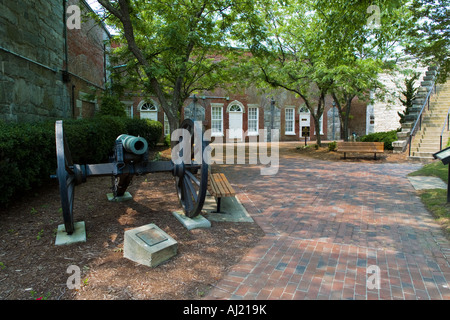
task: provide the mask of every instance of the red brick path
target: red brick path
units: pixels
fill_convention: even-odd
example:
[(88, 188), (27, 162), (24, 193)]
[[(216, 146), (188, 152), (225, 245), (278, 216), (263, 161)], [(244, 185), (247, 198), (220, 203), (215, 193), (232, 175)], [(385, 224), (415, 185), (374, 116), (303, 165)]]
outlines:
[[(210, 292), (206, 299), (441, 299), (450, 300), (450, 242), (444, 237), (440, 228), (425, 208), (406, 177), (408, 173), (420, 168), (419, 164), (407, 164), (347, 162), (331, 162), (281, 155), (279, 173), (273, 176), (261, 176), (259, 167), (247, 165), (223, 165), (222, 170), (237, 190), (239, 199), (253, 218), (267, 234)], [(367, 283), (374, 278), (367, 271), (368, 266), (377, 266), (380, 273), (380, 288), (369, 289)]]

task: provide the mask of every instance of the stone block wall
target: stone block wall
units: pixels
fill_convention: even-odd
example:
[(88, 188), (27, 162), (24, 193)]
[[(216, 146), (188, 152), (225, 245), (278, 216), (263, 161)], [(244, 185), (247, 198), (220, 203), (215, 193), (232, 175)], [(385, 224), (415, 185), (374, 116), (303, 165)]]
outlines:
[[(77, 118), (93, 116), (98, 109), (98, 100), (88, 96), (92, 94), (99, 96), (103, 92), (106, 78), (105, 68), (107, 59), (105, 41), (109, 39), (109, 33), (85, 14), (91, 9), (84, 0), (69, 0), (65, 3), (60, 0), (20, 0), (16, 1), (0, 0), (0, 118), (7, 121), (32, 122), (52, 118)], [(67, 7), (74, 4), (81, 8), (81, 29), (65, 29), (64, 13)], [(66, 41), (64, 31), (67, 30), (67, 60), (65, 51)]]
[(51, 117), (66, 117), (70, 115), (69, 108), (70, 97), (66, 87), (62, 81), (61, 70), (64, 61), (63, 16), (63, 9), (61, 1), (44, 0), (26, 1), (12, 1), (2, 0), (0, 4), (0, 118), (9, 121), (36, 121)]
[[(376, 100), (368, 106), (367, 118), (366, 120), (369, 125), (367, 126), (367, 133), (380, 132), (395, 130), (401, 127), (398, 112), (404, 112), (404, 107), (398, 98), (403, 98), (401, 92), (405, 89), (404, 81), (406, 77), (402, 73), (397, 73), (393, 75), (385, 74), (380, 74), (379, 80), (385, 85), (388, 91), (383, 97), (379, 97), (373, 96)], [(398, 63), (399, 67), (404, 70), (410, 69), (411, 71), (420, 72), (420, 78), (416, 81), (416, 86), (419, 86), (428, 67), (419, 64), (413, 60), (405, 60)]]

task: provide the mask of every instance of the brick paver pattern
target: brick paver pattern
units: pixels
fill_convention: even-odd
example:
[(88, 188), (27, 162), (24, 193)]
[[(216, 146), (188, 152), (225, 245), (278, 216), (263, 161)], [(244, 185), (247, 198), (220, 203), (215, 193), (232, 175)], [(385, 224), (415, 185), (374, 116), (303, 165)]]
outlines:
[[(222, 165), (221, 170), (237, 190), (238, 198), (255, 221), (267, 234), (208, 294), (204, 299), (443, 299), (450, 300), (450, 243), (444, 236), (440, 227), (423, 205), (407, 178), (407, 174), (420, 168), (421, 164), (409, 163), (403, 164), (372, 162), (331, 162), (281, 154), (279, 172), (272, 176), (261, 176), (259, 165)], [(369, 266), (376, 266), (379, 276), (379, 283)]]

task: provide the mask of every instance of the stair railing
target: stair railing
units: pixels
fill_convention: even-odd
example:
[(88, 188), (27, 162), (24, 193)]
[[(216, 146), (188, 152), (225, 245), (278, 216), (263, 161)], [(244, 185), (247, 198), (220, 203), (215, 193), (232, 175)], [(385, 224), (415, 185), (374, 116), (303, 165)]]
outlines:
[(430, 103), (430, 97), (432, 92), (436, 93), (436, 90), (435, 81), (434, 79), (432, 85), (430, 88), (428, 92), (424, 103), (414, 124), (411, 130), (408, 141), (409, 147), (409, 156), (411, 156), (411, 150), (412, 140), (415, 135), (417, 131), (421, 129), (422, 119), (423, 112), (426, 106), (429, 111)]
[(442, 139), (445, 127), (447, 127), (447, 131), (449, 131), (450, 127), (449, 125), (450, 121), (449, 122), (450, 111), (450, 107), (449, 107), (445, 121), (441, 131), (440, 140), (440, 150), (442, 150)]

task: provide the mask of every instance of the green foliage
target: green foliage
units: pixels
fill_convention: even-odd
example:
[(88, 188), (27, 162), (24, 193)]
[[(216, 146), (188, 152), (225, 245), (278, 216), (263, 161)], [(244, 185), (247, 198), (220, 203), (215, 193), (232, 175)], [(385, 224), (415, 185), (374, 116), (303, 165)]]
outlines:
[[(35, 123), (10, 123), (0, 122), (0, 205), (5, 206), (16, 196), (37, 187), (49, 182), (50, 176), (56, 172), (56, 154), (54, 121)], [(113, 149), (115, 140), (119, 135), (125, 133), (141, 136), (148, 140), (150, 149), (159, 140), (162, 133), (162, 124), (154, 121), (108, 116), (99, 116), (94, 118), (77, 120), (70, 119), (64, 120), (64, 130), (74, 163), (82, 164), (106, 162)]]
[(408, 7), (412, 13), (412, 19), (413, 26), (407, 30), (406, 34), (408, 37), (405, 42), (406, 51), (420, 58), (422, 63), (430, 65), (437, 65), (439, 70), (438, 79), (439, 82), (444, 83), (450, 74), (450, 5), (450, 0), (442, 0), (438, 1), (432, 0), (413, 0)]
[(361, 137), (359, 141), (366, 142), (384, 142), (384, 149), (387, 150), (393, 150), (392, 142), (396, 141), (398, 140), (397, 135), (397, 130), (391, 130), (393, 131), (372, 133)]
[(228, 38), (230, 31), (236, 20), (245, 18), (243, 11), (252, 12), (252, 0), (246, 2), (223, 0), (197, 1), (188, 0), (174, 1), (137, 0), (121, 1), (98, 0), (105, 9), (100, 15), (100, 19), (119, 31), (112, 41), (123, 44), (112, 51), (111, 62), (122, 67), (114, 69), (111, 75), (115, 89), (137, 91), (141, 91), (144, 95), (156, 97), (171, 123), (176, 123), (185, 101), (191, 94), (206, 91), (211, 91), (218, 87), (224, 87), (228, 80), (227, 50), (232, 46)]
[(121, 117), (126, 117), (125, 106), (123, 103), (121, 103), (118, 97), (114, 95), (103, 95), (99, 113), (101, 115), (105, 115)]
[(170, 147), (171, 145), (170, 134), (169, 134), (165, 136), (164, 141), (164, 145)]
[(337, 147), (337, 142), (335, 141), (328, 143), (328, 150), (331, 151), (336, 151)]
[(128, 119), (126, 126), (126, 131), (129, 135), (140, 136), (147, 140), (148, 144), (149, 144), (149, 148), (153, 148), (160, 139), (162, 134), (163, 129), (163, 125), (158, 121), (151, 120), (147, 119)]
[(415, 98), (418, 88), (419, 87), (414, 87), (415, 82), (419, 77), (420, 73), (415, 73), (411, 78), (405, 79), (405, 89), (402, 93), (405, 97), (405, 99), (400, 99), (401, 102), (405, 108), (405, 112), (397, 112), (400, 117), (400, 124), (403, 124), (405, 121), (405, 117), (409, 114), (410, 110), (412, 107), (414, 98)]

